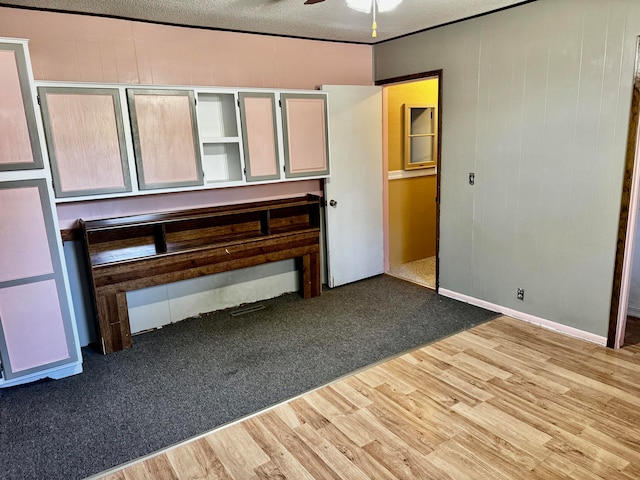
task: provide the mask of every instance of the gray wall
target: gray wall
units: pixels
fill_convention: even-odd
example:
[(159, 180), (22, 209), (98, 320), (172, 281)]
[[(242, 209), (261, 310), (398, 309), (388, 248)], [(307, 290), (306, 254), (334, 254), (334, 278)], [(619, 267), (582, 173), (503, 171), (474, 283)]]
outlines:
[[(541, 0), (515, 8), (377, 45), (374, 50), (376, 80), (443, 68), (440, 287), (606, 337), (608, 323), (622, 179), (630, 105), (636, 36), (640, 33), (640, 0)], [(525, 301), (516, 300), (516, 288), (525, 288)], [(468, 172), (475, 172), (476, 186), (468, 185)]]

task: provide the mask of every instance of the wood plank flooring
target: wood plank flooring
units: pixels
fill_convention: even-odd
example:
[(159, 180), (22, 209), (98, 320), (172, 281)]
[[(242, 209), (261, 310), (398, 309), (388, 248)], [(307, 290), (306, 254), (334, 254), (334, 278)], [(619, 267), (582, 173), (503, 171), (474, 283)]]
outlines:
[(614, 351), (505, 317), (490, 322), (360, 372), (274, 408), (103, 476), (104, 480), (179, 479), (497, 479), (640, 479), (640, 344)]

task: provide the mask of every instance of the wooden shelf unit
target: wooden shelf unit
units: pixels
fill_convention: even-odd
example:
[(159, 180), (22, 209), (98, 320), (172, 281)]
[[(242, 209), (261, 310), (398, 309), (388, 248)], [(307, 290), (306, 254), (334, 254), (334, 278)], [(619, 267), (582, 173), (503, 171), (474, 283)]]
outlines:
[(302, 295), (307, 299), (321, 294), (320, 259), (320, 198), (312, 195), (297, 198), (106, 219), (100, 220), (80, 221), (93, 289), (102, 353), (109, 353), (129, 348), (132, 344), (125, 292), (295, 257), (301, 272)]

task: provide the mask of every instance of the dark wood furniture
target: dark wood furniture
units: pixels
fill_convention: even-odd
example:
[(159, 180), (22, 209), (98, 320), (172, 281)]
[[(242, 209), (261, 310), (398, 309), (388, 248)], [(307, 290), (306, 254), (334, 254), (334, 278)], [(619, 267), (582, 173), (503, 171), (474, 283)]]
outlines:
[(80, 222), (92, 281), (102, 354), (130, 348), (132, 342), (125, 292), (134, 290), (270, 262), (293, 258), (298, 259), (303, 297), (310, 298), (321, 294), (320, 257), (320, 225), (319, 196), (308, 195), (298, 198), (134, 216)]

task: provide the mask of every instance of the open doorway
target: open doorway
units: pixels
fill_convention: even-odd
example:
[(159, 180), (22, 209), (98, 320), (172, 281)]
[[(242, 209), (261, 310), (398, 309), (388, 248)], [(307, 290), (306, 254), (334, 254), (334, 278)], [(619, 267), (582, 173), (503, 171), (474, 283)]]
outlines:
[[(621, 348), (630, 337), (637, 338), (635, 329), (640, 326), (640, 322), (628, 321), (628, 313), (635, 314), (633, 307), (629, 313), (630, 300), (635, 303), (636, 292), (631, 292), (632, 288), (640, 288), (633, 280), (633, 263), (640, 263), (634, 259), (634, 250), (637, 256), (640, 249), (636, 234), (638, 230), (638, 215), (640, 211), (640, 36), (636, 42), (636, 62), (634, 70), (633, 85), (624, 174), (623, 183), (616, 255), (614, 269), (609, 326), (607, 338), (607, 347)], [(630, 326), (635, 330), (627, 330)]]
[(438, 189), (440, 102), (440, 72), (434, 72), (418, 79), (386, 85), (383, 90), (384, 108), (386, 118), (385, 127), (386, 140), (385, 144), (387, 164), (386, 189), (387, 234), (385, 254), (388, 264), (387, 272), (392, 275), (437, 290), (438, 217)]
[[(618, 348), (628, 345), (635, 345), (640, 344), (640, 220), (640, 152), (640, 123), (639, 119), (640, 105), (640, 65), (637, 65), (631, 109), (632, 113), (629, 125), (629, 136), (627, 140), (627, 161), (620, 214), (620, 224), (618, 228), (618, 249), (614, 274), (611, 315), (607, 343), (610, 347)], [(638, 50), (640, 54), (640, 43)]]

